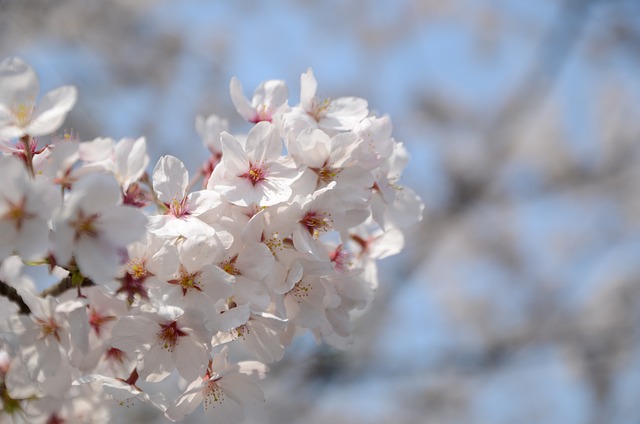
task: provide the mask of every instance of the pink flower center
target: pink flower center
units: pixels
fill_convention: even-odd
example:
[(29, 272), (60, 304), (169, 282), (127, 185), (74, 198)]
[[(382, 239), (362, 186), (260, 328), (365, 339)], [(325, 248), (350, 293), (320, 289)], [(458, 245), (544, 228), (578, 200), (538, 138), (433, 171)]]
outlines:
[(57, 333), (60, 327), (51, 316), (47, 319), (36, 319), (36, 323), (40, 326), (41, 332), (41, 338), (43, 339), (49, 336), (53, 336), (59, 343), (60, 339), (60, 335)]
[(307, 112), (318, 122), (325, 116), (331, 104), (331, 99), (324, 99), (323, 101), (319, 101), (317, 97), (314, 97), (312, 101), (311, 110)]
[(10, 202), (9, 200), (5, 199), (8, 205), (8, 209), (1, 217), (1, 219), (12, 221), (14, 221), (16, 229), (20, 230), (25, 220), (29, 219), (34, 217), (34, 215), (29, 213), (25, 210), (25, 198), (23, 197), (19, 202), (15, 203)]
[(340, 245), (334, 251), (330, 253), (330, 260), (335, 264), (335, 268), (339, 271), (345, 271), (351, 264), (351, 254), (345, 249)]
[(239, 275), (242, 273), (236, 268), (235, 264), (237, 259), (237, 255), (220, 264), (220, 268), (221, 268), (226, 272), (231, 275)]
[(288, 294), (293, 297), (297, 304), (301, 303), (304, 299), (308, 298), (310, 294), (312, 289), (311, 285), (301, 280), (297, 283), (294, 286), (289, 292)]
[(105, 358), (119, 364), (123, 364), (127, 357), (127, 354), (123, 351), (117, 348), (113, 347), (110, 347), (105, 353)]
[(177, 321), (173, 321), (167, 324), (159, 324), (161, 329), (156, 335), (160, 344), (162, 348), (167, 350), (172, 351), (178, 343), (180, 338), (189, 335), (178, 327)]
[(224, 400), (224, 393), (221, 389), (216, 382), (219, 378), (214, 380), (210, 380), (203, 390), (203, 405), (206, 410), (210, 407), (215, 407), (214, 403), (217, 403), (219, 406)]
[(309, 211), (303, 218), (300, 223), (306, 227), (309, 232), (314, 238), (318, 237), (320, 232), (326, 231), (332, 228), (331, 223), (330, 215), (324, 212)]
[(264, 165), (260, 163), (250, 163), (249, 171), (239, 177), (249, 180), (253, 186), (262, 181), (265, 180), (268, 174), (268, 166)]
[(106, 315), (102, 315), (97, 311), (91, 308), (89, 316), (89, 323), (99, 338), (104, 325), (111, 321), (116, 320), (115, 316)]
[(271, 113), (267, 108), (267, 104), (262, 104), (261, 106), (257, 108), (255, 116), (250, 120), (250, 122), (255, 124), (262, 121), (272, 122), (272, 118)]
[(170, 208), (168, 213), (178, 218), (189, 215), (188, 208), (188, 199), (189, 198), (185, 197), (180, 200), (174, 198), (170, 205), (166, 205)]
[(188, 273), (181, 265), (180, 278), (168, 281), (169, 284), (176, 284), (182, 286), (182, 291), (184, 297), (189, 290), (203, 291), (201, 290), (199, 278), (200, 272), (192, 273)]
[(33, 103), (21, 103), (12, 107), (11, 110), (13, 114), (17, 126), (22, 127), (29, 123), (34, 107)]
[(98, 214), (85, 215), (81, 209), (76, 220), (70, 223), (71, 226), (75, 231), (74, 241), (78, 241), (82, 236), (86, 236), (92, 238), (96, 238), (98, 235), (98, 231), (96, 227), (96, 222), (99, 216)]

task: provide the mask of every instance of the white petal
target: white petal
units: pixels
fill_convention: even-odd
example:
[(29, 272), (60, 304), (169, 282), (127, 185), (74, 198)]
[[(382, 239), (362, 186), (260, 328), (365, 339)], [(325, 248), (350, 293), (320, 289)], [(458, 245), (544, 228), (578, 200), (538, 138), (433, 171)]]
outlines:
[(80, 270), (83, 275), (91, 279), (95, 284), (105, 284), (113, 280), (118, 270), (120, 258), (116, 249), (109, 245), (101, 242), (95, 239), (87, 238), (81, 238), (77, 242), (74, 251), (76, 261)]
[(314, 98), (316, 94), (317, 86), (317, 82), (314, 76), (313, 72), (311, 68), (309, 68), (306, 73), (302, 74), (300, 83), (301, 85), (301, 89), (300, 102), (302, 107), (305, 111), (310, 112), (314, 109), (312, 106)]
[(253, 120), (255, 116), (255, 111), (243, 93), (241, 84), (239, 80), (234, 76), (231, 80), (230, 85), (230, 93), (232, 101), (237, 111), (242, 117), (248, 121)]
[(107, 209), (102, 213), (99, 219), (101, 234), (98, 236), (103, 237), (116, 247), (124, 247), (128, 244), (141, 238), (145, 232), (147, 218), (141, 211), (135, 208), (126, 206), (119, 206)]
[(224, 131), (221, 136), (221, 143), (223, 155), (221, 164), (218, 166), (223, 166), (225, 171), (234, 176), (240, 175), (249, 171), (249, 162), (243, 148), (236, 138)]
[(256, 280), (262, 280), (271, 270), (275, 261), (273, 255), (268, 247), (262, 243), (250, 243), (245, 246), (238, 258), (236, 266), (244, 276)]
[(267, 163), (278, 158), (282, 154), (283, 145), (277, 130), (276, 126), (266, 121), (263, 121), (256, 124), (250, 131), (247, 137), (245, 148), (247, 155), (253, 162), (260, 163)]
[(10, 110), (6, 107), (0, 103), (0, 138), (4, 138), (8, 139), (21, 137), (24, 133), (23, 129), (16, 126), (14, 121), (15, 119), (13, 115)]
[(204, 411), (205, 415), (209, 421), (207, 422), (215, 423), (238, 424), (244, 421), (244, 409), (240, 404), (225, 393), (225, 397), (219, 398), (217, 402), (210, 396), (211, 403), (204, 403)]
[(9, 107), (21, 104), (34, 103), (39, 92), (39, 84), (37, 76), (33, 69), (19, 58), (11, 57), (0, 62), (0, 103)]
[(47, 135), (55, 131), (62, 125), (67, 114), (73, 107), (77, 100), (77, 89), (72, 86), (63, 86), (47, 93), (38, 103), (31, 118), (31, 121), (25, 129), (26, 132), (33, 136)]
[(202, 390), (185, 395), (181, 396), (179, 400), (176, 405), (168, 409), (166, 415), (171, 419), (176, 421), (182, 419), (187, 415), (193, 412), (202, 402)]
[(175, 157), (168, 155), (160, 158), (153, 171), (153, 188), (161, 201), (169, 205), (173, 200), (181, 201), (186, 195), (186, 189), (188, 185), (188, 173), (185, 167), (181, 161)]
[(89, 174), (80, 179), (74, 186), (71, 194), (68, 199), (67, 205), (75, 203), (87, 214), (96, 213), (100, 214), (104, 209), (112, 207), (120, 202), (122, 197), (120, 188), (117, 182), (112, 175), (102, 174)]
[(263, 392), (252, 378), (244, 374), (230, 374), (223, 377), (219, 383), (225, 392), (238, 399), (241, 403), (253, 405), (263, 403), (265, 401)]
[(181, 376), (188, 381), (192, 381), (204, 374), (210, 357), (208, 351), (203, 344), (197, 342), (190, 336), (181, 337), (173, 353), (173, 359), (176, 367)]

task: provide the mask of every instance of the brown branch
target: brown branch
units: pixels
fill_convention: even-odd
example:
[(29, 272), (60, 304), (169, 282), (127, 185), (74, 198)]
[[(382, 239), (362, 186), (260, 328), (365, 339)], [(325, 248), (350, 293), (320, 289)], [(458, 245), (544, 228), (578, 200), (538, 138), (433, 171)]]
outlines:
[(16, 304), (19, 308), (19, 313), (22, 314), (27, 315), (31, 313), (31, 311), (29, 307), (24, 301), (16, 289), (3, 281), (0, 281), (0, 295), (10, 300)]
[[(57, 284), (48, 288), (41, 292), (40, 296), (45, 297), (50, 295), (55, 297), (60, 295), (72, 288), (74, 288), (72, 281), (72, 274), (70, 274), (63, 279)], [(87, 287), (95, 285), (91, 279), (84, 278), (81, 284), (81, 287)]]

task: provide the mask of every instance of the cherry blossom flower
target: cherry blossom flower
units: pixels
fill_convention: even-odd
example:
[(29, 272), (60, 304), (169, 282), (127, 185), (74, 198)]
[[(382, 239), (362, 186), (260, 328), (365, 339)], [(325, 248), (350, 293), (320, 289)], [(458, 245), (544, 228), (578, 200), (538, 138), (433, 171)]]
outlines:
[[(261, 243), (255, 242), (249, 242), (241, 245), (241, 247), (236, 247), (227, 252), (228, 255), (226, 259), (219, 263), (220, 268), (227, 272), (232, 278), (233, 296), (234, 301), (238, 304), (250, 304), (255, 306), (260, 309), (265, 309), (268, 305), (270, 301), (268, 290), (263, 281), (270, 272), (272, 268), (274, 261), (273, 255), (267, 246)], [(240, 246), (237, 242), (236, 246)]]
[(28, 173), (24, 165), (12, 157), (0, 157), (0, 202), (0, 256), (0, 260), (14, 252), (29, 260), (39, 259), (46, 255), (48, 249), (49, 227), (48, 222), (51, 217), (51, 212), (57, 205), (59, 197), (57, 190), (48, 180), (41, 178), (33, 180)]
[(127, 379), (117, 378), (110, 377), (98, 374), (91, 374), (80, 377), (73, 382), (74, 385), (91, 384), (98, 386), (99, 385), (107, 397), (122, 406), (129, 406), (133, 405), (135, 400), (150, 404), (159, 407), (162, 411), (164, 408), (159, 404), (152, 401), (150, 396), (136, 385), (138, 377), (137, 371), (135, 368)]
[(149, 231), (156, 235), (166, 237), (190, 237), (203, 234), (217, 240), (222, 237), (216, 244), (221, 247), (230, 241), (225, 233), (216, 234), (216, 230), (199, 218), (202, 214), (209, 213), (223, 203), (217, 191), (205, 190), (188, 193), (189, 175), (182, 162), (173, 156), (163, 156), (155, 166), (153, 174), (153, 187), (159, 201), (165, 205), (167, 212), (163, 215), (153, 215), (149, 217)]
[(252, 123), (256, 123), (264, 121), (271, 122), (277, 112), (287, 103), (288, 91), (284, 81), (278, 80), (271, 80), (263, 82), (256, 88), (251, 103), (243, 94), (241, 84), (237, 78), (233, 77), (230, 84), (230, 90), (231, 98), (237, 111), (243, 118)]
[(365, 99), (354, 97), (342, 97), (332, 100), (331, 99), (319, 100), (316, 96), (317, 86), (317, 82), (312, 70), (308, 69), (306, 73), (302, 74), (300, 81), (301, 86), (300, 103), (300, 107), (316, 122), (318, 127), (329, 132), (340, 131), (349, 131), (357, 124), (368, 115), (368, 105)]
[(175, 405), (167, 410), (167, 416), (173, 420), (178, 420), (195, 410), (199, 405), (203, 405), (205, 415), (210, 422), (222, 422), (230, 424), (238, 424), (244, 420), (244, 407), (248, 405), (258, 405), (264, 402), (264, 395), (251, 376), (264, 377), (267, 368), (259, 362), (247, 361), (234, 364), (230, 364), (227, 358), (229, 349), (225, 346), (219, 354), (215, 355), (207, 368), (206, 373), (192, 382), (178, 399)]
[(185, 311), (176, 307), (161, 305), (157, 313), (145, 313), (141, 315), (122, 317), (115, 326), (113, 330), (113, 346), (133, 355), (138, 352), (139, 362), (137, 369), (140, 376), (148, 381), (157, 382), (166, 378), (176, 367), (181, 376), (190, 381), (204, 374), (209, 356), (209, 342), (211, 337), (209, 332), (204, 325), (202, 314), (196, 310)]
[(54, 248), (53, 253), (58, 264), (67, 265), (73, 257), (82, 274), (99, 284), (105, 284), (115, 277), (128, 243), (135, 241), (143, 235), (145, 230), (146, 218), (141, 212), (133, 208), (121, 205), (122, 199), (119, 186), (113, 177), (102, 174), (90, 174), (76, 183), (73, 191), (65, 200), (65, 204), (53, 219), (54, 235), (53, 234)]
[(286, 321), (273, 315), (265, 313), (251, 313), (244, 323), (235, 326), (228, 331), (217, 334), (214, 338), (216, 344), (228, 343), (234, 341), (238, 341), (243, 346), (257, 359), (262, 362), (271, 363), (280, 360), (284, 354), (285, 347), (279, 335), (286, 329)]
[(18, 138), (25, 135), (36, 136), (47, 135), (58, 129), (77, 100), (77, 90), (72, 86), (64, 86), (49, 92), (36, 102), (39, 90), (39, 80), (31, 67), (18, 58), (9, 58), (0, 62), (0, 138)]
[(205, 237), (192, 237), (184, 241), (179, 247), (180, 267), (166, 283), (162, 285), (163, 300), (171, 304), (185, 308), (191, 308), (209, 312), (206, 317), (208, 321), (217, 317), (216, 303), (223, 301), (232, 295), (233, 291), (232, 285), (233, 277), (213, 263), (214, 257), (210, 254), (214, 248)]
[(291, 185), (301, 174), (291, 162), (281, 157), (283, 145), (275, 126), (267, 122), (260, 122), (253, 127), (249, 133), (244, 147), (236, 138), (227, 133), (222, 133), (222, 145), (223, 155), (221, 163), (213, 172), (207, 186), (210, 190), (215, 190), (221, 193), (227, 201), (239, 206), (248, 206), (252, 205), (269, 206), (286, 201), (290, 198), (292, 193)]

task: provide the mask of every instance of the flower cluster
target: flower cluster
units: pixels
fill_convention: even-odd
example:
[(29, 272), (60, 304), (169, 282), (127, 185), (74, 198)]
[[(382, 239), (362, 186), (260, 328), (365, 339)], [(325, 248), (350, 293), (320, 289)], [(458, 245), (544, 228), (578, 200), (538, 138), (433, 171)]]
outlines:
[[(263, 82), (247, 100), (237, 79), (230, 81), (231, 96), (238, 113), (253, 125), (247, 134), (229, 134), (227, 121), (217, 116), (197, 117), (196, 128), (211, 155), (192, 178), (183, 163), (174, 156), (161, 157), (150, 172), (145, 138), (115, 140), (103, 137), (81, 143), (76, 134), (54, 135), (77, 100), (75, 87), (62, 87), (38, 98), (38, 80), (32, 68), (17, 58), (0, 61), (0, 289), (0, 397), (2, 422), (108, 422), (111, 403), (129, 406), (137, 400), (155, 406), (170, 420), (178, 420), (201, 406), (212, 422), (240, 423), (246, 406), (265, 401), (256, 380), (264, 376), (267, 364), (280, 360), (294, 336), (306, 331), (335, 348), (346, 348), (352, 340), (352, 314), (368, 306), (377, 285), (376, 260), (398, 253), (403, 247), (403, 231), (421, 218), (423, 206), (416, 193), (397, 184), (408, 157), (403, 145), (392, 138), (390, 118), (371, 115), (366, 101), (359, 98), (318, 99), (316, 81), (311, 69), (301, 76), (300, 104), (290, 107), (287, 86), (280, 79)], [(52, 286), (45, 288), (26, 271), (34, 265), (49, 266)], [(253, 360), (236, 362), (234, 354)]]

